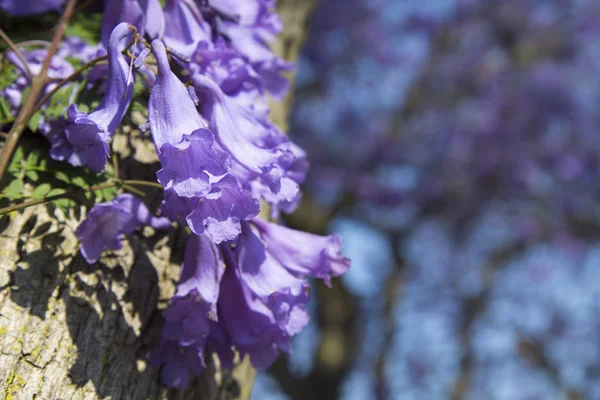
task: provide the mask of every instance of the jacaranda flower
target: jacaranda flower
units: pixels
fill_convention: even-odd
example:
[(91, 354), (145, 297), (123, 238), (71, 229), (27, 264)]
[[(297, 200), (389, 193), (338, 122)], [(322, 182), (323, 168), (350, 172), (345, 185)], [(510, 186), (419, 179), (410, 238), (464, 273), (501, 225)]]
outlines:
[(229, 174), (231, 160), (227, 153), (218, 149), (211, 131), (205, 128), (207, 124), (199, 114), (186, 88), (170, 69), (165, 48), (160, 40), (154, 40), (151, 45), (158, 64), (158, 73), (149, 101), (149, 125), (163, 168), (157, 173), (159, 181), (165, 188), (165, 203), (163, 207), (164, 214), (175, 220), (186, 221), (194, 233), (201, 234), (206, 231), (216, 243), (226, 240), (234, 239), (240, 231), (240, 221), (251, 218), (258, 214), (259, 205), (249, 192), (241, 188), (235, 178)]
[(66, 130), (66, 134), (69, 141), (80, 155), (81, 162), (86, 163), (90, 169), (99, 172), (104, 170), (107, 158), (110, 154), (108, 144), (112, 136), (119, 125), (127, 110), (133, 94), (133, 78), (130, 74), (130, 67), (121, 52), (121, 46), (123, 39), (129, 37), (131, 32), (129, 25), (121, 22), (112, 32), (108, 46), (109, 72), (107, 80), (108, 84), (103, 98), (97, 108), (89, 114), (79, 111), (74, 103), (67, 109), (67, 114), (71, 123)]
[(165, 229), (170, 227), (169, 219), (153, 217), (143, 202), (138, 198), (130, 194), (121, 194), (110, 202), (97, 204), (89, 211), (85, 219), (74, 232), (81, 242), (81, 253), (88, 263), (95, 263), (104, 249), (117, 250), (122, 249), (121, 236), (133, 232), (138, 226), (150, 226), (156, 229)]
[(203, 354), (207, 336), (210, 330), (210, 321), (215, 321), (217, 317), (216, 304), (219, 294), (221, 280), (224, 270), (224, 266), (219, 249), (210, 238), (204, 235), (191, 235), (188, 239), (185, 252), (185, 257), (177, 290), (168, 309), (163, 314), (165, 321), (160, 346), (151, 356), (150, 361), (156, 365), (163, 365), (163, 382), (174, 387), (185, 388), (189, 379), (190, 371), (199, 376), (204, 366)]

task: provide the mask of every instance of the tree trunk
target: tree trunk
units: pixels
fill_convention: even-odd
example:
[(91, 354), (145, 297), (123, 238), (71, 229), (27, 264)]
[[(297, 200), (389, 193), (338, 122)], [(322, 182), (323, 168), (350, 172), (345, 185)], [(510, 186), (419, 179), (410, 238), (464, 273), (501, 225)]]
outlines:
[[(0, 399), (24, 400), (29, 399), (58, 400), (111, 398), (118, 399), (248, 399), (255, 373), (245, 362), (231, 373), (220, 371), (211, 362), (202, 377), (194, 381), (186, 391), (169, 390), (160, 384), (160, 370), (146, 363), (147, 353), (157, 345), (163, 321), (160, 315), (174, 292), (179, 273), (185, 239), (180, 230), (155, 232), (148, 228), (128, 236), (121, 251), (106, 253), (98, 264), (88, 265), (79, 254), (79, 246), (74, 231), (85, 213), (83, 209), (72, 209), (68, 216), (52, 205), (39, 205), (0, 218)], [(140, 168), (140, 163), (151, 164), (156, 161), (151, 140), (132, 129), (125, 128), (126, 133), (115, 137), (114, 147), (121, 159), (121, 178), (145, 178), (152, 168)], [(277, 52), (289, 60), (295, 59), (304, 35), (306, 22), (314, 0), (280, 0), (277, 6), (286, 27), (275, 45)], [(290, 100), (273, 105), (273, 119), (284, 126)], [(160, 201), (160, 193), (148, 191), (153, 207)]]

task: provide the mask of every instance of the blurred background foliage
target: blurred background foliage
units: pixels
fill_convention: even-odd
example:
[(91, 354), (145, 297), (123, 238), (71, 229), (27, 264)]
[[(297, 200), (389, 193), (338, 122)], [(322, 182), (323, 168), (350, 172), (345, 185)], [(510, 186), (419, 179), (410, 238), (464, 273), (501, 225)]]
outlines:
[(292, 227), (320, 233), (337, 231), (344, 240), (346, 255), (354, 260), (350, 272), (328, 290), (315, 282), (311, 324), (294, 342), (294, 353), (257, 378), (253, 396), (256, 400), (294, 399), (440, 399), (507, 400), (600, 399), (600, 48), (600, 0), (320, 0), (311, 20), (310, 34), (299, 63), (290, 135), (307, 150), (312, 166), (301, 208), (285, 222)]

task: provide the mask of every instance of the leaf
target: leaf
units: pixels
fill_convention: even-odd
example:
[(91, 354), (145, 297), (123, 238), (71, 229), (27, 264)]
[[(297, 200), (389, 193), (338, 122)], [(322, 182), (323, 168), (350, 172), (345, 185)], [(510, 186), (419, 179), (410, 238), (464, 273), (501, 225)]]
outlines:
[(105, 188), (100, 191), (101, 201), (105, 201), (104, 202), (113, 200), (116, 196), (118, 191), (118, 187), (112, 187), (108, 188)]
[(24, 189), (24, 184), (22, 180), (13, 180), (8, 186), (5, 190), (6, 196), (11, 199), (17, 199), (22, 197)]
[(48, 183), (44, 183), (36, 187), (32, 194), (32, 198), (36, 199), (40, 199), (44, 197), (50, 192), (52, 188), (50, 184)]
[(47, 194), (48, 197), (62, 194), (66, 193), (66, 190), (62, 188), (52, 188)]
[(62, 171), (57, 171), (54, 176), (57, 180), (64, 182), (68, 184), (71, 182), (71, 181), (68, 174)]
[(39, 175), (37, 171), (36, 170), (28, 169), (30, 170), (26, 170), (25, 174), (27, 178), (34, 182), (37, 182), (39, 179)]
[(5, 98), (0, 98), (0, 103), (1, 119), (7, 119), (12, 117), (9, 103), (8, 102)]
[(41, 120), (41, 116), (42, 116), (40, 111), (36, 111), (38, 112), (34, 113), (27, 123), (28, 128), (33, 132), (37, 132), (40, 120)]
[(72, 199), (66, 198), (61, 198), (63, 199), (58, 199), (54, 201), (54, 202), (58, 208), (59, 207), (63, 212), (68, 213), (69, 209), (75, 206), (76, 204)]
[(83, 176), (74, 176), (71, 180), (71, 184), (75, 185), (82, 188), (88, 188), (88, 184), (86, 180)]
[(32, 149), (28, 155), (27, 160), (27, 165), (30, 166), (37, 166), (39, 163), (41, 156), (41, 151), (38, 149)]
[(24, 146), (23, 145), (19, 145), (15, 151), (11, 160), (8, 170), (11, 174), (15, 175), (19, 174), (22, 168), (21, 161), (22, 161), (25, 154)]

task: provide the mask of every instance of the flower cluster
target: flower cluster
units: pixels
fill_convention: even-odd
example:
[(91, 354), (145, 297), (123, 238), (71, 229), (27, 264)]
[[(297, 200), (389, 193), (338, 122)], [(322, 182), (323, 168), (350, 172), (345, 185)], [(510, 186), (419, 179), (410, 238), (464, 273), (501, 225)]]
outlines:
[[(185, 388), (192, 373), (197, 375), (205, 368), (204, 351), (217, 352), (224, 367), (231, 367), (236, 354), (242, 357), (248, 355), (254, 367), (267, 368), (282, 351), (290, 351), (289, 340), (309, 323), (305, 307), (309, 299), (308, 277), (322, 278), (328, 285), (331, 278), (345, 273), (350, 263), (342, 254), (339, 236), (320, 236), (288, 229), (258, 217), (261, 201), (269, 206), (272, 218), (294, 210), (300, 198), (299, 186), (308, 170), (304, 152), (270, 121), (266, 93), (280, 99), (287, 91), (287, 81), (282, 74), (292, 66), (274, 55), (268, 44), (282, 27), (271, 0), (219, 1), (168, 0), (163, 8), (157, 0), (106, 0), (100, 45), (76, 50), (83, 61), (105, 54), (109, 64), (96, 67), (86, 78), (102, 83), (102, 100), (88, 113), (72, 100), (65, 117), (53, 118), (45, 115), (43, 132), (52, 145), (51, 157), (100, 172), (106, 168), (111, 139), (121, 124), (132, 101), (137, 75), (144, 74), (144, 84), (150, 88), (147, 123), (161, 166), (156, 180), (165, 189), (160, 218), (153, 217), (140, 199), (125, 193), (106, 203), (96, 204), (76, 231), (85, 260), (96, 263), (104, 249), (121, 249), (121, 237), (144, 225), (163, 230), (177, 221), (191, 229), (178, 288), (164, 316), (166, 320), (160, 346), (150, 357), (155, 364), (163, 366), (163, 380), (168, 385)], [(66, 60), (72, 39), (68, 39), (51, 66), (50, 76), (59, 80), (73, 75), (74, 69)], [(9, 53), (9, 59), (20, 71), (19, 81), (6, 90), (15, 109), (20, 105), (19, 91), (28, 77), (17, 56)], [(21, 14), (42, 12), (48, 8), (19, 6)], [(26, 53), (28, 61), (40, 59), (46, 51)], [(2, 7), (10, 12), (14, 4), (2, 2)], [(147, 56), (154, 55), (155, 65)], [(59, 1), (47, 6), (60, 6)]]

